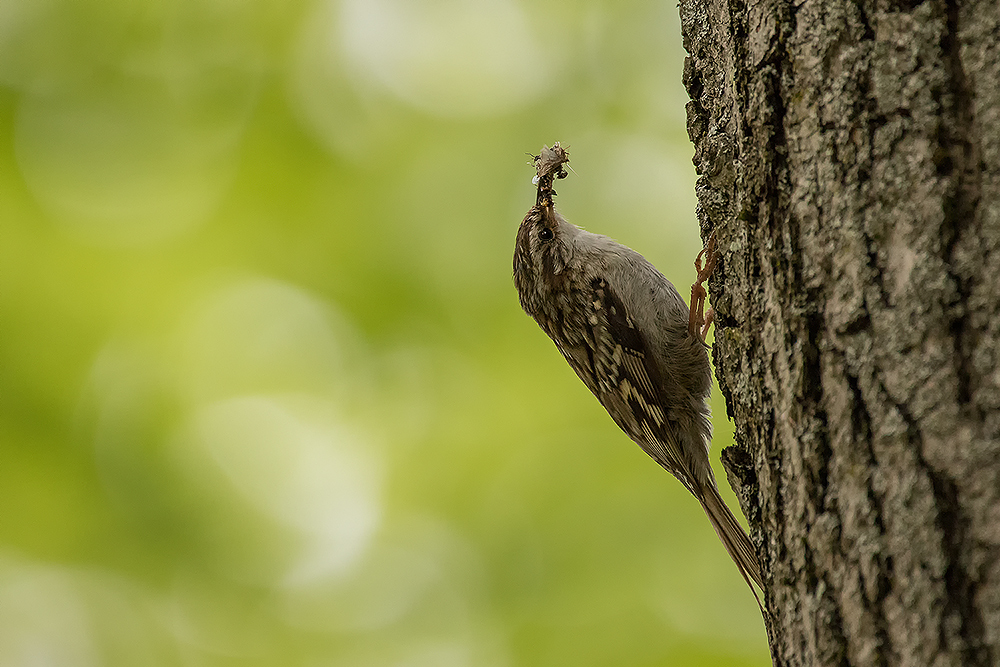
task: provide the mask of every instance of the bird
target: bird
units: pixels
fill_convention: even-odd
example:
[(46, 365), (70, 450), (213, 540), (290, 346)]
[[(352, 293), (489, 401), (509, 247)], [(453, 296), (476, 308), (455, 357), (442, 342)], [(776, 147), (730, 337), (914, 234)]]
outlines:
[(694, 263), (698, 272), (689, 307), (671, 282), (639, 253), (606, 236), (592, 233), (570, 223), (555, 209), (553, 180), (566, 177), (567, 151), (557, 142), (532, 158), (536, 169), (537, 198), (517, 230), (512, 274), (522, 308), (552, 340), (562, 355), (622, 431), (673, 476), (696, 498), (764, 613), (755, 585), (763, 591), (761, 572), (754, 546), (720, 495), (708, 456), (712, 430), (708, 400), (711, 391), (712, 373), (704, 337), (712, 317), (702, 315), (706, 294), (703, 285), (716, 264), (714, 233)]

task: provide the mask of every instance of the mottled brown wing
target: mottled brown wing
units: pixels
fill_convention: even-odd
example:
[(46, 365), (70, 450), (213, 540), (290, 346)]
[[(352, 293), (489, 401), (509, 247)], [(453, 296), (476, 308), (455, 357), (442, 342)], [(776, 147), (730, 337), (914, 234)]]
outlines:
[(579, 329), (585, 333), (579, 341), (572, 341), (567, 349), (559, 347), (570, 364), (604, 406), (620, 428), (644, 449), (653, 458), (691, 489), (687, 473), (678, 458), (673, 425), (669, 423), (669, 406), (663, 404), (661, 374), (648, 350), (644, 338), (635, 326), (622, 302), (606, 279), (594, 278), (590, 285), (590, 299), (586, 320)]

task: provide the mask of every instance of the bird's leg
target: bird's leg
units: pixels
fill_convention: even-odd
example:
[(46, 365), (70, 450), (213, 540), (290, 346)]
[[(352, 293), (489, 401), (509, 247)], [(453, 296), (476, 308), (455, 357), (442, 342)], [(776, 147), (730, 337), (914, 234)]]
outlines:
[(714, 308), (710, 306), (705, 313), (704, 318), (705, 322), (701, 329), (700, 335), (703, 342), (706, 338), (708, 332), (710, 328), (714, 322)]
[[(714, 310), (710, 307), (706, 314), (704, 310), (707, 292), (703, 284), (711, 275), (717, 263), (718, 257), (715, 232), (713, 231), (702, 251), (698, 254), (694, 263), (697, 273), (696, 281), (692, 286), (689, 319), (689, 335), (698, 336), (703, 342), (714, 319)], [(704, 265), (701, 263), (704, 256)]]

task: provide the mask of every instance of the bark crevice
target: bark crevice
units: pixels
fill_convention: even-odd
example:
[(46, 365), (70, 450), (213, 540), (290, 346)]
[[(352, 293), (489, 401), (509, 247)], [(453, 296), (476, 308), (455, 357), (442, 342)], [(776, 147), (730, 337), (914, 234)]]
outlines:
[[(964, 234), (978, 234), (977, 216), (982, 184), (981, 150), (976, 133), (974, 98), (962, 59), (959, 32), (960, 9), (958, 0), (946, 0), (946, 28), (942, 35), (941, 44), (948, 85), (939, 98), (945, 113), (945, 119), (941, 124), (938, 140), (940, 149), (936, 157), (937, 172), (947, 181), (947, 191), (944, 197), (942, 231), (944, 243), (943, 259), (950, 266), (955, 264), (956, 247)], [(968, 326), (966, 305), (973, 291), (974, 275), (963, 275), (954, 270), (951, 274), (957, 293), (957, 298), (952, 310), (951, 334), (956, 344), (956, 370), (959, 382), (958, 399), (964, 405), (972, 407), (973, 380), (975, 375), (972, 367), (971, 350), (975, 348), (974, 330)]]

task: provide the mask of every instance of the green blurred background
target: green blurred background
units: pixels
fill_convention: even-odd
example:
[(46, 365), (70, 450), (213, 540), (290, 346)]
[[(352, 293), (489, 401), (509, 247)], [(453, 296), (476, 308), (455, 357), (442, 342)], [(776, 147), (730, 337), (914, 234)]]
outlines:
[[(518, 304), (510, 275), (515, 229), (534, 197), (527, 154), (556, 139), (571, 147), (575, 172), (559, 185), (561, 208), (570, 220), (639, 248), (685, 291), (698, 248), (690, 146), (684, 128), (683, 55), (674, 3), (480, 0), (3, 0), (0, 11), (0, 664), (5, 667), (131, 665), (269, 665), (403, 667), (769, 664), (760, 613), (695, 501), (619, 431)], [(713, 460), (731, 438), (723, 404), (716, 399)]]

